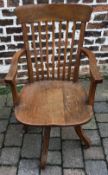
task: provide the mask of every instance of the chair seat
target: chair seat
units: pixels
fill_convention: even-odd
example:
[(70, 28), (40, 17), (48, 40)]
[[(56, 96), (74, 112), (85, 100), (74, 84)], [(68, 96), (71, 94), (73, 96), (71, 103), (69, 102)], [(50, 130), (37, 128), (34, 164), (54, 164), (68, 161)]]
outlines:
[(84, 89), (80, 83), (73, 83), (70, 81), (59, 81), (53, 80), (55, 81), (42, 81), (33, 83), (25, 86), (22, 90), (20, 95), (19, 102), (15, 108), (15, 110), (16, 118), (21, 122), (25, 124), (33, 125), (38, 126), (49, 126), (47, 125), (54, 126), (62, 126), (71, 125), (73, 126), (83, 124), (87, 122), (91, 119), (92, 113), (92, 108), (91, 106), (87, 104), (87, 97), (86, 93)]

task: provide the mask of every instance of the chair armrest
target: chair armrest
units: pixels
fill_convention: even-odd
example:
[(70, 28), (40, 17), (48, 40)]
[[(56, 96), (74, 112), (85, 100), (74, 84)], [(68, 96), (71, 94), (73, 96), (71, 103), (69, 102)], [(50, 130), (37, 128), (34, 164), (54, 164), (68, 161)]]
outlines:
[(17, 91), (15, 77), (16, 77), (17, 69), (17, 65), (20, 58), (25, 52), (25, 49), (22, 49), (20, 50), (13, 55), (11, 65), (8, 73), (5, 78), (5, 82), (10, 84), (12, 92), (13, 100), (14, 107), (18, 102), (19, 100), (19, 95)]
[(10, 68), (8, 73), (5, 78), (5, 82), (7, 83), (11, 82), (15, 79), (17, 71), (17, 65), (19, 60), (22, 55), (24, 55), (25, 51), (25, 49), (22, 49), (18, 51), (13, 55)]
[(85, 48), (81, 48), (81, 53), (85, 53), (83, 54), (86, 55), (88, 57), (90, 66), (91, 75), (93, 79), (96, 83), (102, 83), (103, 80), (99, 71), (96, 63), (96, 59), (94, 53), (91, 51)]
[(91, 104), (93, 108), (94, 102), (95, 94), (97, 83), (102, 83), (103, 80), (99, 71), (96, 64), (96, 59), (94, 54), (89, 50), (85, 48), (81, 48), (81, 52), (83, 53), (88, 57), (90, 66), (91, 78), (90, 86), (89, 90), (88, 99), (88, 103), (90, 106)]

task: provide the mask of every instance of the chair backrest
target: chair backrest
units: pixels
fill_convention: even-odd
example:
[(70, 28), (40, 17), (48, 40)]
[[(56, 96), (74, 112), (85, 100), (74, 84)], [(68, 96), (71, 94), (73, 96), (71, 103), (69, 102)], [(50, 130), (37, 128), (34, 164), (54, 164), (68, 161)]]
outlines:
[[(89, 21), (92, 10), (92, 7), (86, 5), (66, 4), (43, 4), (39, 5), (29, 5), (21, 6), (16, 8), (15, 12), (22, 26), (24, 45), (26, 49), (27, 60), (28, 64), (28, 73), (30, 82), (34, 81), (34, 79), (38, 80), (49, 79), (56, 79), (69, 80), (73, 78), (75, 81), (78, 77), (78, 73), (80, 60), (79, 56), (80, 54), (80, 49), (83, 45), (85, 26), (87, 21)], [(33, 74), (35, 70), (36, 74)]]

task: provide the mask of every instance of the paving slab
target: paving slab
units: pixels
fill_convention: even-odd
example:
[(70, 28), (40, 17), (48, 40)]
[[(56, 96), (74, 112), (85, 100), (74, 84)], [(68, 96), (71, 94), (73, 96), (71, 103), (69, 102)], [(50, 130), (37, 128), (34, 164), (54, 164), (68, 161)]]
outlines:
[(2, 133), (6, 131), (7, 130), (8, 120), (1, 120), (0, 123), (0, 133)]
[(107, 167), (105, 161), (87, 161), (85, 162), (87, 175), (108, 175)]
[(64, 175), (85, 175), (85, 174), (84, 170), (80, 169), (74, 169), (76, 170), (70, 169), (64, 169), (63, 171)]
[(106, 123), (107, 122), (108, 124), (108, 113), (101, 113), (103, 114), (98, 113), (95, 115), (96, 117), (97, 122), (101, 122)]
[(49, 150), (61, 150), (61, 139), (59, 138), (50, 138), (49, 145)]
[(2, 148), (4, 139), (4, 134), (0, 134), (0, 148)]
[(95, 145), (99, 146), (100, 145), (101, 147), (101, 139), (97, 130), (85, 130), (85, 132), (90, 139), (91, 141), (91, 145)]
[(105, 152), (105, 155), (108, 156), (108, 138), (105, 138), (102, 140)]
[(39, 158), (40, 157), (41, 145), (41, 135), (39, 134), (25, 134), (22, 148), (21, 152), (21, 156), (25, 158)]
[(108, 137), (108, 123), (99, 123), (98, 126), (99, 124), (99, 129), (101, 137)]
[(83, 129), (97, 129), (96, 122), (94, 116), (93, 116), (91, 120), (90, 119), (90, 123), (89, 121), (88, 123), (83, 125), (83, 127), (82, 125)]
[(0, 166), (0, 175), (16, 175), (17, 169), (17, 167), (11, 166), (13, 167), (5, 166)]
[(73, 127), (63, 127), (62, 130), (62, 139), (66, 139), (79, 140), (79, 138), (75, 131)]
[(60, 137), (60, 128), (58, 127), (52, 127), (51, 130), (50, 137)]
[(104, 80), (103, 83), (98, 85), (96, 91), (95, 101), (108, 101), (108, 80)]
[(94, 105), (94, 109), (95, 113), (108, 113), (108, 103), (106, 102), (101, 102), (103, 101), (99, 102), (95, 102)]
[(10, 116), (11, 112), (11, 108), (9, 107), (7, 107), (3, 106), (5, 107), (0, 107), (0, 119), (8, 119)]
[(94, 160), (92, 159), (97, 160), (102, 160), (100, 159), (104, 160), (105, 159), (104, 154), (102, 147), (97, 147), (93, 146), (95, 147), (90, 147), (89, 149), (85, 149), (84, 152), (84, 158), (87, 159), (91, 159)]
[(12, 107), (13, 105), (13, 103), (12, 94), (10, 93), (7, 94), (6, 102), (6, 106)]
[(20, 161), (18, 169), (18, 175), (39, 175), (39, 167), (38, 169), (39, 165), (39, 162), (36, 160), (29, 160), (24, 159), (20, 160)]
[(19, 124), (20, 122), (16, 119), (14, 111), (11, 113), (10, 122), (12, 124)]
[(4, 147), (2, 150), (0, 158), (0, 164), (3, 165), (16, 165), (18, 163), (20, 154), (20, 149), (18, 148)]
[(45, 170), (41, 170), (41, 171), (40, 175), (62, 175), (62, 171), (61, 167), (57, 166), (47, 166)]
[(5, 106), (6, 102), (7, 95), (6, 94), (4, 95), (0, 95), (0, 106)]
[(14, 125), (9, 125), (7, 131), (5, 139), (5, 144), (4, 142), (5, 146), (21, 146), (22, 143), (23, 131), (24, 133), (23, 129), (23, 125), (21, 125), (17, 124), (19, 125), (12, 124)]
[(27, 133), (41, 133), (42, 131), (42, 127), (30, 126), (28, 126), (27, 129)]
[(48, 151), (48, 158), (47, 163), (53, 165), (61, 165), (61, 152), (59, 151)]
[(83, 162), (83, 158), (82, 154), (80, 141), (63, 141), (62, 143), (63, 159), (63, 167), (68, 168), (70, 167), (75, 168), (83, 168), (84, 166)]

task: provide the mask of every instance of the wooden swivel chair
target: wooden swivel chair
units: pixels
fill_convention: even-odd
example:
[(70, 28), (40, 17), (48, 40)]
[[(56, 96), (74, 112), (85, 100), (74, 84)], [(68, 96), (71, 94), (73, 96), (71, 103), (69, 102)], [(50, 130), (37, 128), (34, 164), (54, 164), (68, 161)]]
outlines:
[[(101, 83), (102, 79), (96, 65), (96, 60), (95, 56), (92, 52), (85, 48), (83, 48), (84, 35), (86, 23), (89, 19), (92, 11), (91, 7), (85, 5), (65, 4), (52, 4), (48, 5), (44, 4), (39, 5), (29, 5), (18, 7), (16, 8), (15, 13), (18, 19), (22, 26), (23, 39), (24, 43), (24, 48), (14, 54), (9, 72), (5, 78), (5, 82), (10, 84), (12, 90), (13, 100), (15, 108), (15, 114), (17, 119), (21, 122), (27, 125), (43, 126), (44, 130), (43, 137), (43, 142), (41, 158), (41, 168), (44, 168), (46, 164), (48, 149), (49, 140), (51, 127), (56, 126), (73, 126), (76, 132), (80, 138), (85, 144), (88, 148), (90, 146), (90, 142), (81, 127), (81, 126), (90, 120), (93, 112), (92, 108), (94, 103), (95, 92), (97, 83)], [(18, 94), (16, 87), (16, 83), (17, 65), (19, 60), (22, 55), (26, 55), (28, 72), (28, 79), (29, 83), (23, 87), (22, 91)], [(78, 81), (80, 62), (81, 64), (81, 54), (85, 55), (88, 58), (90, 67), (90, 87), (88, 93)]]

